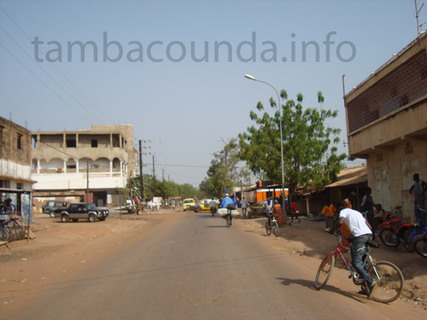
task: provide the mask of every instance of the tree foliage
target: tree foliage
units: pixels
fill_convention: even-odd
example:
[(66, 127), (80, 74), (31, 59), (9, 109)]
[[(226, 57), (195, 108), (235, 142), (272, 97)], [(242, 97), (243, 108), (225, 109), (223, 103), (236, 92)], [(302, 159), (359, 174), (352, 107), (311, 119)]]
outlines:
[[(194, 187), (190, 184), (178, 184), (172, 181), (164, 181), (154, 180), (152, 175), (144, 175), (144, 196), (145, 200), (149, 200), (156, 196), (165, 199), (172, 197), (190, 198), (194, 197), (197, 198), (201, 196), (200, 190)], [(139, 176), (130, 179), (127, 188), (122, 191), (123, 195), (127, 198), (129, 198), (134, 195), (136, 195), (141, 198), (140, 195), (140, 180)]]
[(240, 160), (238, 156), (239, 152), (239, 146), (235, 137), (228, 142), (222, 141), (224, 142), (224, 146), (223, 150), (216, 152), (207, 173), (207, 177), (200, 183), (199, 188), (206, 196), (220, 198), (224, 188), (231, 190), (234, 186), (238, 185), (242, 182), (246, 182), (249, 178), (249, 171), (246, 169), (238, 166)]
[[(298, 93), (296, 101), (287, 99), (287, 92), (282, 89), (281, 94), (280, 108), (276, 108), (276, 102), (270, 98), (270, 106), (276, 110), (271, 116), (259, 101), (256, 107), (257, 111), (250, 111), (250, 118), (256, 123), (249, 127), (246, 132), (239, 134), (240, 159), (244, 160), (252, 171), (268, 180), (281, 184), (281, 173), (280, 122), (282, 122), (285, 185), (293, 193), (298, 186), (316, 186), (325, 185), (333, 181), (342, 166), (342, 162), (346, 157), (345, 153), (338, 155), (336, 146), (340, 140), (338, 136), (341, 129), (330, 128), (325, 125), (325, 121), (337, 117), (338, 111), (302, 107), (303, 95)], [(318, 103), (323, 103), (324, 99), (323, 94), (318, 92)]]

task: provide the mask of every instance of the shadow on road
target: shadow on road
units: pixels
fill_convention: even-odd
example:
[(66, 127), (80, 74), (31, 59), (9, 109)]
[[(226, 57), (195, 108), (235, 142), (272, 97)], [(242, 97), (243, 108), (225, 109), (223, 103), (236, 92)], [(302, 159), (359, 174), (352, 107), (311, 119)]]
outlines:
[(280, 280), (282, 285), (287, 286), (294, 284), (300, 285), (319, 292), (324, 291), (328, 291), (337, 293), (342, 295), (348, 298), (351, 298), (356, 301), (362, 303), (366, 303), (368, 299), (364, 299), (362, 295), (356, 293), (348, 292), (343, 291), (336, 287), (328, 284), (324, 286), (321, 290), (317, 290), (314, 286), (314, 281), (309, 280), (297, 279), (281, 278), (277, 278), (275, 279)]

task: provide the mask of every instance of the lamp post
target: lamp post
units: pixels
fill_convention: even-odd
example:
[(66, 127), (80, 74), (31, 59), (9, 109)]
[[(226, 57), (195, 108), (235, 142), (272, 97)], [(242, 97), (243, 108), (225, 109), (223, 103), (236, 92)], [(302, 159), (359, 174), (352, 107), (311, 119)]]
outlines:
[(283, 147), (282, 118), (283, 114), (282, 110), (280, 106), (280, 96), (278, 92), (274, 86), (269, 83), (265, 81), (259, 80), (252, 76), (253, 75), (245, 74), (245, 78), (262, 83), (263, 83), (269, 86), (276, 92), (277, 96), (277, 108), (279, 109), (280, 113), (280, 136), (281, 158), (281, 168), (282, 190), (282, 207), (284, 211), (285, 216), (286, 215), (285, 202), (285, 198), (284, 177), (284, 162)]

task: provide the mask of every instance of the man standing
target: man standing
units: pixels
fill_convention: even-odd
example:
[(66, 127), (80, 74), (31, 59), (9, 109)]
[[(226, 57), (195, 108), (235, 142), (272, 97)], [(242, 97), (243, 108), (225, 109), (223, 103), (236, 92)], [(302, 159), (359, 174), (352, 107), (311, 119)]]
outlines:
[[(421, 180), (418, 173), (415, 173), (413, 176), (414, 183), (411, 187), (409, 191), (410, 194), (414, 193), (414, 214), (417, 222), (420, 226), (424, 226), (426, 223), (425, 199), (425, 192), (427, 189), (427, 184), (425, 181)], [(420, 210), (418, 209), (423, 209), (424, 211)]]
[(370, 187), (368, 187), (365, 195), (362, 199), (361, 204), (362, 212), (366, 213), (366, 218), (372, 228), (373, 237), (373, 241), (375, 238), (375, 233), (376, 227), (374, 217), (374, 209), (375, 205), (372, 197), (371, 194), (372, 191)]
[(326, 230), (328, 231), (333, 225), (336, 210), (333, 204), (332, 203), (328, 206), (329, 205), (325, 205), (321, 212), (325, 217), (325, 222)]
[(355, 210), (348, 208), (346, 202), (342, 201), (338, 202), (339, 219), (336, 225), (329, 231), (332, 232), (339, 227), (342, 223), (346, 223), (349, 227), (350, 231), (353, 236), (350, 249), (352, 264), (354, 268), (358, 273), (360, 277), (366, 281), (368, 293), (363, 286), (361, 291), (358, 292), (361, 294), (366, 294), (370, 298), (375, 288), (376, 283), (364, 268), (363, 263), (363, 257), (366, 251), (366, 245), (371, 240), (372, 232), (369, 224), (362, 215), (361, 213)]
[(246, 197), (243, 197), (240, 203), (242, 211), (243, 218), (247, 217), (246, 216), (247, 208), (247, 202), (245, 198)]

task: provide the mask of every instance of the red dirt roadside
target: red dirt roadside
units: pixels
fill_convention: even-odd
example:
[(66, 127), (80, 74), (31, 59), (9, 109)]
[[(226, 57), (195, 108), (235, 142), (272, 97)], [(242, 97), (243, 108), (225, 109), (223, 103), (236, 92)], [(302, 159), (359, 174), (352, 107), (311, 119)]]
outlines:
[[(195, 214), (169, 210), (164, 210), (155, 213), (140, 215), (115, 215), (103, 222), (91, 223), (86, 222), (72, 223), (60, 223), (58, 219), (51, 219), (47, 215), (39, 214), (34, 215), (34, 223), (31, 227), (37, 238), (30, 240), (16, 241), (0, 247), (0, 264), (1, 268), (0, 283), (0, 310), (18, 307), (34, 295), (76, 273), (107, 255), (129, 245), (146, 234), (155, 230), (163, 219), (178, 219), (184, 214)], [(323, 222), (302, 219), (301, 223), (290, 226), (285, 226), (280, 229), (280, 237), (266, 236), (264, 226), (265, 217), (246, 220), (236, 219), (235, 222), (250, 232), (256, 233), (261, 241), (268, 241), (271, 246), (299, 257), (300, 262), (309, 266), (318, 265), (322, 257), (336, 246), (336, 238), (325, 231)], [(401, 299), (416, 308), (422, 308), (427, 310), (427, 260), (414, 253), (406, 253), (403, 247), (395, 248), (382, 247), (374, 252), (374, 256), (379, 260), (387, 260), (399, 265), (406, 279), (404, 292)]]

